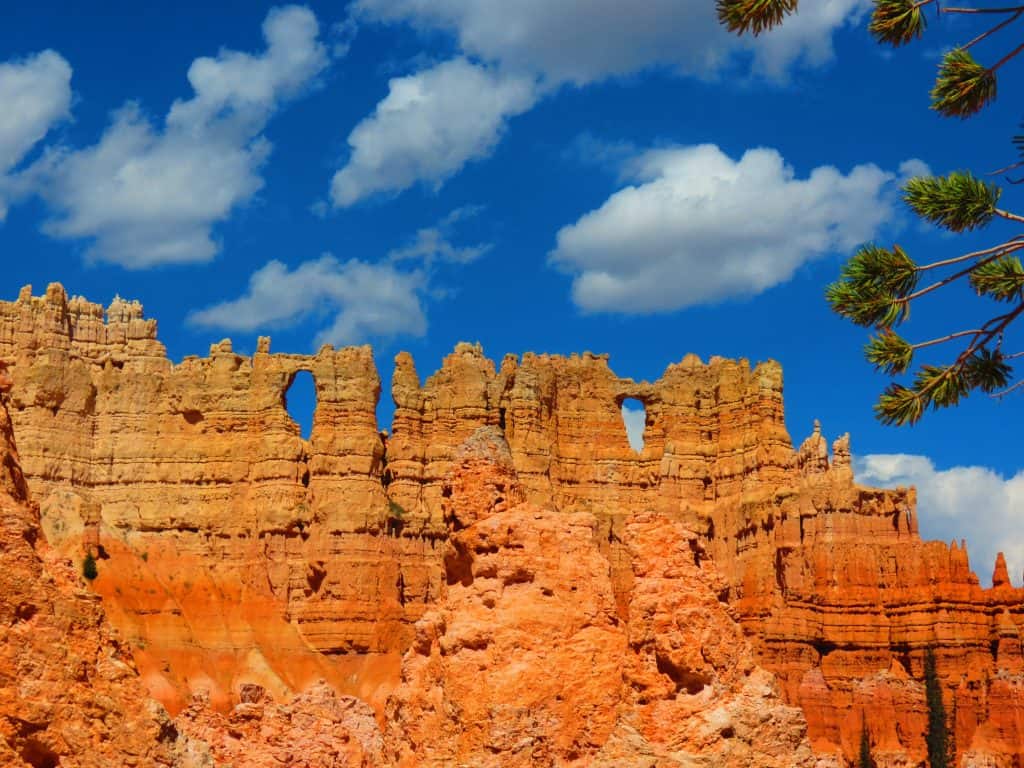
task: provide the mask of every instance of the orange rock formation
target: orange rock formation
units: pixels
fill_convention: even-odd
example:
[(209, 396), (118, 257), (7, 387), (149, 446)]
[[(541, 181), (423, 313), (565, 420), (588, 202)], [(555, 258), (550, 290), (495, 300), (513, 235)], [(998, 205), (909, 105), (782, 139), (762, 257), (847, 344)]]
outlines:
[(145, 693), (138, 680), (130, 650), (109, 632), (97, 597), (85, 588), (79, 576), (66, 564), (53, 557), (39, 539), (38, 512), (29, 502), (28, 490), (18, 462), (5, 401), (10, 381), (0, 364), (0, 601), (0, 765), (10, 766), (103, 768), (114, 765), (137, 766), (171, 765), (177, 734), (165, 711), (154, 702), (145, 703)]
[[(204, 690), (223, 713), (239, 702), (243, 684), (258, 684), (279, 702), (324, 678), (338, 695), (363, 698), (380, 717), (389, 754), (411, 765), (407, 743), (419, 744), (418, 760), (479, 759), (496, 744), (518, 756), (516, 735), (565, 763), (586, 756), (620, 766), (626, 753), (667, 761), (683, 731), (737, 762), (756, 741), (768, 766), (776, 749), (799, 750), (799, 718), (769, 693), (777, 684), (784, 703), (804, 709), (809, 742), (825, 765), (855, 756), (862, 722), (867, 722), (879, 766), (918, 765), (924, 759), (922, 655), (934, 646), (964, 765), (1010, 765), (1024, 759), (1024, 659), (1021, 652), (1024, 595), (997, 566), (993, 589), (982, 589), (969, 567), (965, 546), (920, 541), (913, 490), (882, 491), (854, 484), (847, 437), (829, 447), (818, 429), (795, 451), (783, 421), (781, 367), (687, 356), (652, 384), (618, 378), (602, 355), (505, 357), (499, 369), (476, 346), (461, 344), (422, 385), (409, 355), (398, 355), (392, 383), (395, 413), (391, 436), (382, 438), (374, 417), (381, 385), (369, 348), (323, 349), (313, 356), (271, 354), (264, 338), (252, 357), (235, 354), (228, 340), (212, 346), (210, 356), (170, 363), (140, 305), (117, 300), (106, 310), (51, 285), (41, 298), (24, 289), (16, 302), (0, 303), (0, 357), (13, 371), (12, 413), (26, 476), (41, 509), (45, 537), (57, 551), (77, 557), (90, 546), (99, 555), (98, 591), (112, 622), (128, 640), (148, 690), (175, 712)], [(508, 461), (490, 462), (492, 506), (484, 516), (454, 502), (467, 469), (463, 445), (483, 427), (498, 429), (508, 447)], [(300, 369), (313, 372), (318, 400), (311, 438), (305, 442), (284, 408), (288, 386)], [(647, 418), (642, 452), (629, 448), (619, 409), (625, 397), (643, 401)], [(724, 649), (672, 621), (692, 605), (666, 587), (671, 582), (684, 587), (714, 637), (734, 638)], [(569, 681), (553, 679), (534, 663), (517, 666), (514, 647), (533, 660), (548, 646)], [(760, 702), (780, 726), (761, 738), (742, 716)], [(538, 716), (502, 709), (501, 691), (542, 700)], [(736, 722), (732, 731), (701, 730), (718, 707)], [(696, 679), (716, 696), (696, 709), (687, 686)], [(597, 708), (585, 726), (567, 713), (583, 705)], [(473, 728), (456, 733), (459, 708), (474, 713)], [(423, 717), (449, 737), (414, 733)], [(595, 661), (582, 676), (570, 666), (587, 652)], [(666, 716), (689, 724), (671, 733), (658, 731)], [(709, 654), (701, 669), (689, 643), (700, 641)]]

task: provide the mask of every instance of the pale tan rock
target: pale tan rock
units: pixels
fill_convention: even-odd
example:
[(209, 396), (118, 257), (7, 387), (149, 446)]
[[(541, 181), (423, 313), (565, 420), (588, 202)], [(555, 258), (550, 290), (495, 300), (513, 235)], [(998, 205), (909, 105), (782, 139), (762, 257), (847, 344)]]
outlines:
[(0, 764), (13, 768), (24, 767), (106, 768), (110, 766), (174, 766), (177, 734), (163, 709), (145, 697), (129, 649), (107, 626), (98, 598), (89, 591), (77, 568), (81, 567), (56, 558), (41, 540), (37, 512), (30, 501), (14, 447), (6, 394), (0, 393)]

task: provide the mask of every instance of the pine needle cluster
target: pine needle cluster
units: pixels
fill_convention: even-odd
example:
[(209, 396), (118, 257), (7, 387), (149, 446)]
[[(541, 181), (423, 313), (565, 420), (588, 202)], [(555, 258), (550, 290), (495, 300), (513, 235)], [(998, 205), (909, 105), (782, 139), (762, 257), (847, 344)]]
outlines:
[[(943, 365), (921, 364), (909, 385), (892, 382), (879, 398), (875, 413), (884, 424), (916, 424), (929, 409), (954, 406), (975, 390), (994, 395), (1008, 388), (1013, 372), (1010, 361), (1014, 356), (1003, 353), (1004, 330), (1024, 311), (1024, 268), (1015, 252), (1024, 248), (1024, 238), (1014, 238), (995, 247), (942, 262), (919, 265), (899, 246), (886, 249), (873, 244), (863, 245), (845, 265), (838, 281), (829, 286), (825, 294), (834, 311), (858, 325), (877, 330), (864, 349), (867, 360), (888, 376), (907, 374), (915, 363), (915, 353), (924, 348), (960, 340), (966, 344), (951, 364)], [(996, 207), (1002, 191), (998, 186), (981, 181), (969, 173), (957, 172), (948, 175), (912, 178), (904, 187), (904, 201), (922, 218), (955, 233), (984, 228), (995, 216), (1010, 216)], [(910, 317), (911, 302), (964, 277), (977, 295), (1012, 306), (977, 329), (956, 331), (943, 337), (913, 344), (895, 330)], [(943, 269), (950, 273), (921, 288), (921, 276)]]
[[(983, 250), (932, 263), (918, 264), (897, 244), (888, 249), (872, 244), (863, 245), (844, 266), (838, 280), (827, 288), (826, 296), (834, 311), (858, 325), (875, 329), (865, 348), (865, 357), (877, 370), (894, 377), (909, 375), (910, 381), (892, 382), (879, 397), (875, 413), (884, 424), (916, 424), (928, 410), (956, 405), (975, 390), (998, 397), (1024, 386), (1024, 381), (1011, 385), (1014, 358), (1024, 357), (1024, 351), (1003, 351), (1007, 328), (1024, 313), (1024, 268), (1017, 252), (1024, 250), (1024, 233)], [(984, 0), (972, 7), (957, 7), (934, 0), (874, 0), (868, 29), (879, 43), (900, 47), (922, 37), (928, 26), (927, 14), (968, 14), (991, 23), (981, 34), (943, 55), (931, 94), (932, 108), (944, 116), (965, 118), (980, 112), (997, 97), (997, 70), (1024, 51), (1022, 42), (989, 66), (975, 59), (974, 48), (1018, 23), (1024, 15), (1024, 5), (1007, 6)], [(982, 229), (998, 218), (1024, 224), (1024, 217), (999, 209), (1001, 188), (968, 172), (956, 172), (943, 176), (923, 176), (909, 180), (904, 188), (904, 202), (922, 219), (956, 234)], [(976, 295), (990, 300), (1000, 309), (980, 327), (955, 330), (942, 337), (914, 343), (903, 337), (897, 329), (910, 318), (912, 302), (959, 280), (967, 283)], [(777, 26), (798, 9), (798, 0), (715, 0), (719, 21), (732, 32), (758, 35)], [(951, 362), (940, 365), (918, 361), (919, 351), (951, 343), (961, 345)], [(1021, 159), (1000, 172), (1024, 168), (1024, 134), (1012, 139)]]
[(932, 108), (945, 116), (965, 118), (974, 115), (996, 98), (996, 78), (994, 72), (978, 63), (969, 51), (959, 48), (946, 52), (943, 57), (935, 84), (931, 92), (932, 100)]
[(756, 36), (781, 24), (786, 16), (797, 10), (798, 0), (717, 0), (716, 7), (719, 21), (731, 32), (739, 34), (750, 33)]

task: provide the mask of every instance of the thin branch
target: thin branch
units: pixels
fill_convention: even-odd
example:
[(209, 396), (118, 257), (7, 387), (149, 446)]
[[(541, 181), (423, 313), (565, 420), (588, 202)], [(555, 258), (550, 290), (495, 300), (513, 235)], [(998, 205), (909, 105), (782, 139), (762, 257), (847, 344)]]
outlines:
[(1016, 358), (1024, 357), (1024, 352), (1020, 352), (1011, 354), (1007, 355), (1004, 355), (1003, 358), (1005, 360), (1018, 359)]
[[(969, 267), (900, 299), (901, 302), (908, 302), (932, 292), (948, 284), (969, 274), (977, 268), (993, 261), (1003, 255), (1003, 252), (997, 252), (973, 264)], [(1018, 250), (1019, 246), (1013, 249)], [(1024, 247), (1023, 243), (1020, 247)]]
[(982, 329), (973, 329), (971, 330), (963, 331), (952, 333), (943, 337), (930, 340), (912, 345), (911, 349), (916, 350), (943, 343), (950, 341), (954, 339), (966, 336), (977, 336), (985, 331)]
[[(997, 208), (994, 209), (994, 213), (999, 216), (1008, 220), (1024, 223), (1024, 217)], [(1024, 45), (1022, 45), (1020, 49), (1024, 50)]]
[(1024, 165), (1024, 160), (1018, 161), (991, 172), (987, 175), (993, 175), (991, 176), (1002, 174), (1015, 169)]
[(987, 31), (979, 35), (965, 45), (961, 46), (961, 49), (966, 50), (1015, 21), (1024, 13), (1024, 7), (1008, 18), (1004, 20)]
[(973, 14), (989, 14), (1012, 13), (1016, 13), (1024, 10), (1024, 6), (1012, 6), (1014, 7), (992, 8), (971, 8), (947, 7), (942, 9), (944, 13)]
[(1024, 240), (1024, 235), (1018, 235), (1005, 242), (987, 249), (980, 250), (957, 257), (952, 258), (917, 267), (917, 271), (921, 272), (941, 267), (947, 266), (981, 256), (994, 253), (998, 256), (1007, 253), (1011, 253), (1024, 247)]
[[(916, 393), (916, 398), (920, 399), (942, 381), (960, 372), (973, 354), (987, 344), (996, 336), (1002, 333), (1024, 310), (1024, 301), (1013, 310), (985, 323), (983, 327), (984, 332), (977, 335), (971, 343), (941, 375), (937, 376)], [(988, 329), (995, 322), (995, 327)]]
[(1016, 48), (1006, 55), (995, 64), (987, 69), (990, 74), (995, 73), (995, 72), (1006, 63), (1015, 57), (1024, 50), (1024, 43), (1020, 43)]
[(1016, 390), (1024, 386), (1024, 380), (1021, 380), (1006, 389), (990, 394), (990, 397), (997, 399), (1001, 399)]

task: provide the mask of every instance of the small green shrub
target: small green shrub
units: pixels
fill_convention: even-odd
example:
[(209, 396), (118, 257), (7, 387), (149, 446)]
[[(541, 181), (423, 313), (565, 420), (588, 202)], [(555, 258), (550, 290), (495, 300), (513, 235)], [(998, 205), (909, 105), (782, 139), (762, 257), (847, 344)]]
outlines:
[(91, 582), (98, 577), (98, 571), (96, 561), (91, 552), (89, 552), (83, 560), (82, 563), (82, 574), (85, 579)]

